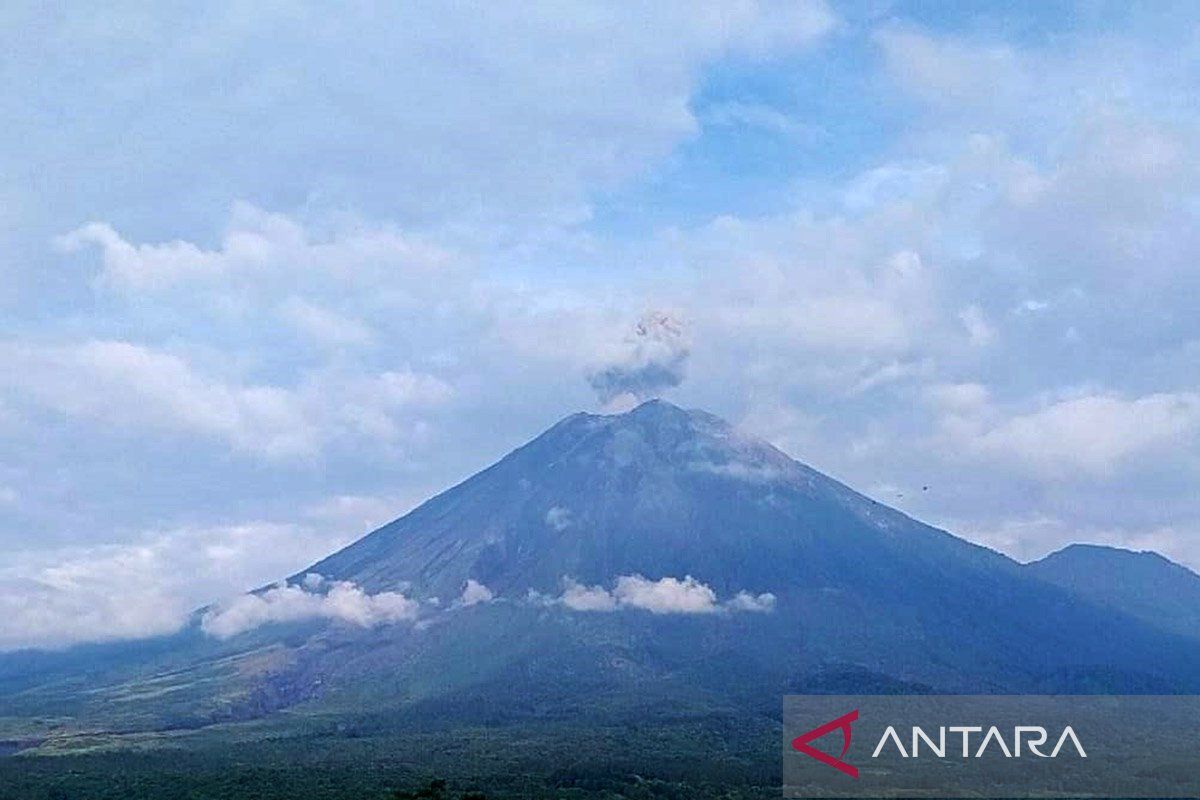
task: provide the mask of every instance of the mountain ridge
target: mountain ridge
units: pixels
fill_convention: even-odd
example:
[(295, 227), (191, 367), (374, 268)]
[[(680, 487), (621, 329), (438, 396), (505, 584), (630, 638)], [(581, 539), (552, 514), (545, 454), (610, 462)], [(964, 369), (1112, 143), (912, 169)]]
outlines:
[(1098, 605), (1113, 608), (1161, 629), (1189, 636), (1200, 637), (1200, 574), (1153, 551), (1136, 551), (1101, 545), (1075, 543), (1028, 564), (1027, 568), (1041, 579), (1065, 589)]

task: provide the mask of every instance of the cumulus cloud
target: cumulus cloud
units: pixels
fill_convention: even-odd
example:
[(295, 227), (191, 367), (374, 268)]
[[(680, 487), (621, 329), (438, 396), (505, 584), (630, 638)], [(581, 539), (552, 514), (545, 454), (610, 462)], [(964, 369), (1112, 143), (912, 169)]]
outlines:
[(566, 577), (563, 581), (563, 591), (559, 597), (553, 598), (532, 591), (530, 597), (535, 602), (550, 605), (559, 604), (573, 611), (588, 612), (610, 612), (622, 609), (637, 609), (660, 615), (673, 614), (711, 614), (724, 611), (741, 612), (768, 612), (774, 609), (775, 595), (768, 593), (755, 595), (742, 591), (724, 603), (719, 602), (716, 594), (710, 587), (689, 575), (681, 579), (669, 576), (654, 580), (636, 574), (617, 577), (612, 590), (599, 586), (588, 586)]
[(602, 403), (607, 404), (624, 397), (642, 400), (679, 385), (684, 379), (685, 369), (691, 350), (691, 344), (684, 323), (670, 313), (655, 310), (644, 315), (624, 339), (609, 361), (591, 371), (586, 378)]
[(654, 582), (640, 575), (618, 577), (613, 595), (619, 606), (642, 609), (658, 614), (683, 613), (711, 613), (717, 610), (716, 595), (712, 589), (689, 575), (682, 580), (672, 577), (664, 577)]
[(365, 628), (384, 624), (417, 620), (421, 604), (398, 592), (387, 591), (374, 594), (366, 593), (352, 582), (329, 582), (326, 590), (323, 584), (314, 591), (305, 586), (278, 584), (261, 593), (243, 595), (206, 612), (200, 621), (204, 632), (216, 638), (226, 639), (268, 624), (320, 619), (333, 620)]
[(473, 579), (468, 579), (459, 600), (459, 605), (463, 607), (467, 607), (483, 603), (491, 602), (495, 597), (494, 593), (485, 585)]
[(764, 613), (772, 611), (775, 607), (776, 597), (771, 593), (762, 593), (755, 595), (741, 590), (730, 600), (726, 604), (727, 608), (737, 611)]
[(560, 599), (563, 605), (572, 610), (579, 611), (611, 611), (616, 609), (617, 602), (614, 596), (607, 590), (599, 586), (586, 586), (569, 579), (564, 581), (564, 590)]

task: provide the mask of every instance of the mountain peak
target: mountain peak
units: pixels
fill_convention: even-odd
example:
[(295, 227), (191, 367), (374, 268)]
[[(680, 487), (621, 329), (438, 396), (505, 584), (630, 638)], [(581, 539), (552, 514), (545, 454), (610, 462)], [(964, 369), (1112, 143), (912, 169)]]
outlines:
[(544, 463), (560, 463), (565, 454), (578, 464), (588, 461), (620, 470), (636, 469), (643, 475), (670, 470), (677, 472), (704, 472), (760, 478), (794, 476), (802, 466), (767, 442), (740, 430), (722, 418), (699, 409), (685, 409), (661, 399), (651, 399), (623, 413), (604, 415), (578, 414), (568, 417), (521, 450), (530, 459), (539, 459)]
[(1105, 562), (1113, 564), (1140, 564), (1147, 568), (1159, 567), (1169, 570), (1180, 570), (1184, 572), (1191, 572), (1187, 568), (1154, 551), (1146, 550), (1134, 550), (1108, 545), (1088, 543), (1072, 543), (1032, 563), (1041, 565), (1065, 564), (1070, 562), (1096, 564)]
[(690, 416), (693, 412), (684, 409), (668, 401), (658, 398), (653, 398), (644, 401), (628, 411), (613, 415), (621, 417), (657, 417), (661, 418), (686, 416)]
[(812, 565), (796, 541), (833, 541), (846, 536), (863, 536), (870, 540), (908, 530), (928, 537), (929, 529), (874, 503), (796, 461), (773, 446), (704, 411), (684, 409), (663, 400), (650, 400), (622, 414), (572, 414), (495, 464), (312, 568), (326, 577), (357, 582), (375, 591), (406, 584), (421, 593), (443, 597), (460, 591), (468, 579), (485, 584), (500, 597), (523, 597), (530, 591), (554, 592), (564, 577), (605, 584), (623, 575), (696, 577), (723, 591), (767, 591), (790, 582)]
[(642, 402), (633, 408), (626, 411), (611, 414), (589, 415), (584, 416), (599, 417), (617, 424), (684, 426), (695, 424), (732, 428), (731, 424), (719, 417), (699, 409), (685, 409), (675, 404), (660, 398), (653, 398)]

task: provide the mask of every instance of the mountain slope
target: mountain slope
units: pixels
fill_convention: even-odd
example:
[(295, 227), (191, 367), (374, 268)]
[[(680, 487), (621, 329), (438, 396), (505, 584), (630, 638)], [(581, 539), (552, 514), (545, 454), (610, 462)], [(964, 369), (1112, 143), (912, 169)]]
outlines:
[[(1110, 614), (1029, 576), (1012, 560), (920, 523), (856, 493), (710, 415), (653, 400), (622, 416), (572, 415), (497, 464), (311, 568), (313, 572), (378, 590), (401, 585), (420, 595), (454, 596), (469, 578), (485, 584), (501, 598), (518, 603), (530, 590), (553, 595), (565, 576), (587, 584), (611, 585), (619, 576), (696, 577), (724, 598), (741, 591), (774, 593), (777, 607), (766, 619), (705, 621), (710, 636), (740, 625), (754, 629), (731, 633), (721, 646), (731, 660), (753, 662), (779, 682), (795, 681), (830, 664), (856, 665), (897, 680), (957, 689), (1060, 687), (1090, 672), (1124, 685), (1187, 680), (1195, 673), (1195, 651), (1120, 614)], [(627, 613), (616, 615), (625, 630), (637, 623)]]
[(1028, 565), (1030, 572), (1046, 582), (1056, 585), (1091, 603), (1129, 615), (1161, 629), (1189, 636), (1200, 638), (1200, 575), (1153, 552), (1133, 552), (1110, 547), (1075, 544)]

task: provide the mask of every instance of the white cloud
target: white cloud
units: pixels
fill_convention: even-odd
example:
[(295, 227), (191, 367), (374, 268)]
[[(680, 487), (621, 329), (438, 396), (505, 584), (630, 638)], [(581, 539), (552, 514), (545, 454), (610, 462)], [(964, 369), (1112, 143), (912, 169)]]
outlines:
[(320, 619), (339, 621), (365, 628), (384, 624), (417, 620), (421, 604), (398, 592), (387, 591), (369, 595), (351, 582), (331, 582), (325, 591), (309, 591), (306, 587), (278, 584), (260, 593), (243, 595), (206, 612), (201, 621), (201, 627), (208, 634), (220, 639), (226, 639), (267, 624)]
[(927, 398), (938, 407), (943, 410), (956, 413), (972, 413), (984, 408), (989, 404), (989, 393), (986, 387), (980, 384), (969, 382), (965, 383), (935, 384), (926, 387), (924, 391)]
[(244, 454), (270, 459), (307, 458), (317, 453), (331, 440), (348, 435), (393, 439), (405, 435), (396, 415), (446, 402), (454, 391), (437, 377), (405, 371), (388, 371), (374, 376), (346, 379), (336, 375), (313, 375), (307, 384), (293, 388), (265, 385), (249, 385), (202, 374), (182, 357), (127, 342), (91, 340), (77, 345), (32, 345), (0, 341), (0, 389), (69, 417), (93, 420), (139, 433), (147, 428), (190, 433), (215, 439)]
[(1185, 442), (1193, 441), (1200, 428), (1200, 396), (1192, 393), (1163, 393), (1128, 400), (1114, 395), (1090, 395), (1058, 401), (1032, 412), (1016, 415), (976, 434), (968, 443), (976, 451), (1015, 462), (1047, 477), (1072, 477), (1080, 471), (1103, 478), (1138, 456), (1177, 448)]
[(574, 611), (597, 612), (614, 611), (618, 605), (614, 596), (607, 590), (599, 586), (586, 586), (567, 579), (564, 582), (564, 590), (560, 599), (563, 605)]
[(707, 126), (756, 129), (784, 137), (809, 140), (822, 138), (826, 133), (817, 126), (811, 125), (768, 105), (755, 103), (726, 102), (712, 105), (704, 109), (701, 116), (702, 123)]
[(983, 311), (977, 306), (971, 305), (959, 312), (958, 317), (967, 332), (972, 345), (981, 347), (990, 344), (996, 337), (996, 330), (988, 321)]
[(934, 385), (925, 390), (926, 399), (936, 411), (937, 438), (950, 460), (972, 459), (1019, 471), (1042, 480), (1108, 480), (1121, 469), (1143, 463), (1148, 456), (1160, 457), (1192, 448), (1200, 432), (1200, 395), (1189, 392), (1161, 393), (1128, 399), (1116, 394), (1092, 391), (1073, 393), (1057, 399), (1045, 400), (1031, 410), (1012, 403), (1001, 405), (993, 402), (987, 389), (977, 383)]
[[(508, 7), (485, 3), (431, 8), (344, 9), (332, 27), (313, 10), (230, 2), (224, 12), (201, 21), (167, 8), (95, 15), (82, 9), (67, 22), (47, 21), (43, 48), (33, 48), (17, 31), (2, 41), (31, 80), (15, 80), (10, 107), (31, 109), (10, 135), (22, 154), (0, 162), (0, 174), (17, 174), (17, 164), (47, 171), (42, 203), (64, 203), (62, 180), (76, 176), (70, 196), (82, 195), (84, 207), (97, 207), (107, 195), (113, 203), (160, 203), (204, 191), (202, 202), (234, 185), (250, 196), (265, 196), (287, 184), (316, 204), (391, 212), (410, 218), (532, 228), (586, 218), (591, 194), (655, 167), (697, 128), (688, 103), (704, 66), (732, 56), (751, 59), (795, 52), (831, 31), (837, 19), (823, 0), (670, 1), (637, 9), (597, 8), (574, 3)], [(74, 132), (69, 151), (93, 154), (88, 175), (67, 166), (62, 138), (45, 135), (58, 121), (33, 101), (50, 94), (99, 124)], [(183, 247), (151, 253), (165, 271), (196, 267), (196, 254)], [(287, 68), (298, 62), (334, 65), (316, 82)], [(150, 82), (133, 64), (152, 62), (163, 80)], [(118, 28), (134, 32), (118, 45), (107, 32)], [(472, 66), (464, 69), (461, 52), (472, 52)], [(197, 47), (195, 42), (226, 43), (229, 47)], [(135, 168), (138, 181), (118, 179)]]
[(347, 543), (361, 530), (330, 525), (326, 520), (319, 528), (297, 523), (254, 522), (236, 525), (175, 529), (148, 533), (131, 542), (39, 550), (9, 550), (0, 572), (0, 651), (31, 647), (57, 647), (77, 643), (139, 638), (174, 632), (184, 623), (190, 613), (213, 598), (238, 592), (296, 570)]
[(303, 299), (292, 297), (280, 305), (279, 314), (282, 319), (308, 335), (316, 342), (334, 347), (341, 346), (353, 346), (370, 344), (374, 339), (368, 327), (359, 321), (342, 316)]
[(103, 284), (141, 289), (161, 288), (186, 278), (218, 278), (225, 270), (223, 254), (204, 251), (190, 242), (176, 241), (160, 244), (135, 246), (126, 241), (107, 223), (91, 222), (57, 238), (55, 243), (62, 251), (70, 253), (79, 251), (90, 245), (100, 246), (103, 256), (104, 269), (99, 278)]
[(658, 614), (683, 613), (714, 613), (717, 609), (715, 591), (689, 575), (681, 580), (669, 576), (653, 581), (638, 575), (618, 577), (613, 594), (619, 606), (646, 610)]
[(1026, 59), (1008, 45), (1001, 43), (970, 42), (949, 37), (936, 38), (914, 28), (891, 26), (878, 31), (874, 39), (883, 52), (888, 70), (906, 88), (928, 102), (942, 106), (965, 107), (978, 111), (988, 109), (989, 104), (1027, 95), (1037, 79)]
[[(61, 251), (74, 254), (95, 246), (100, 251), (102, 268), (95, 280), (100, 287), (135, 294), (162, 294), (176, 288), (186, 288), (190, 294), (213, 290), (255, 292), (267, 289), (279, 295), (296, 288), (324, 287), (326, 293), (338, 284), (365, 289), (387, 279), (394, 285), (428, 294), (431, 280), (456, 277), (458, 266), (452, 254), (417, 237), (389, 227), (346, 224), (320, 237), (290, 216), (265, 211), (245, 202), (234, 203), (219, 249), (206, 249), (192, 242), (177, 240), (161, 243), (132, 243), (106, 223), (92, 222), (61, 236), (55, 242)], [(331, 327), (344, 336), (347, 323), (309, 305), (304, 298), (288, 297), (292, 322), (328, 333)]]
[(762, 593), (755, 595), (741, 590), (730, 600), (725, 604), (726, 608), (737, 611), (761, 613), (767, 613), (774, 609), (777, 597), (771, 593)]
[(569, 509), (558, 506), (554, 506), (549, 509), (545, 516), (545, 523), (557, 531), (562, 531), (571, 526), (571, 513)]
[(745, 612), (768, 612), (774, 609), (775, 595), (768, 593), (754, 595), (742, 590), (726, 603), (719, 603), (715, 592), (708, 586), (689, 575), (681, 579), (669, 576), (654, 581), (637, 574), (618, 577), (611, 591), (601, 586), (586, 586), (568, 578), (563, 579), (563, 592), (559, 598), (551, 598), (532, 592), (531, 597), (534, 601), (549, 604), (560, 604), (573, 611), (590, 612), (610, 612), (622, 609), (636, 609), (658, 614), (710, 614), (724, 611)]
[(468, 579), (459, 600), (459, 605), (463, 607), (467, 607), (483, 603), (491, 602), (495, 597), (494, 593), (485, 585), (473, 579)]
[(183, 358), (126, 342), (94, 340), (71, 346), (43, 346), (0, 342), (0, 388), (22, 395), (60, 413), (136, 429), (147, 425), (195, 432), (221, 439), (236, 449), (272, 458), (311, 454), (315, 448), (317, 435), (294, 394), (277, 387), (229, 384), (199, 375)]

